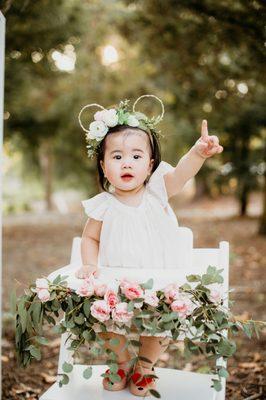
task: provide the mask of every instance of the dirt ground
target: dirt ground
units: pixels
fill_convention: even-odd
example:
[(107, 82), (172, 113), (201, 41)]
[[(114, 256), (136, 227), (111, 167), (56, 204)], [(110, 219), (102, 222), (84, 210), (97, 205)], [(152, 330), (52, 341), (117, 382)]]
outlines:
[[(14, 287), (20, 295), (30, 282), (55, 270), (69, 263), (70, 252), (73, 237), (81, 235), (86, 218), (80, 213), (63, 216), (53, 213), (4, 219), (3, 240), (3, 306), (4, 310), (2, 348), (2, 399), (12, 400), (25, 399), (37, 399), (55, 380), (59, 348), (59, 337), (54, 335), (49, 345), (43, 347), (41, 362), (32, 364), (27, 370), (19, 369), (15, 362), (12, 323), (9, 312), (9, 294)], [(210, 201), (206, 200), (196, 204), (192, 203), (185, 208), (177, 210), (179, 225), (191, 228), (194, 235), (194, 247), (218, 247), (220, 241), (225, 240), (230, 243), (230, 286), (235, 289), (230, 298), (235, 301), (231, 311), (236, 315), (257, 320), (266, 320), (265, 300), (266, 250), (266, 238), (257, 234), (258, 220), (256, 216), (241, 218), (231, 216), (237, 207), (234, 202)], [(253, 338), (250, 340), (241, 334), (236, 340), (238, 349), (236, 354), (229, 362), (229, 370), (230, 376), (227, 381), (226, 399), (230, 400), (247, 399), (266, 399), (264, 375), (266, 348), (266, 339), (264, 334), (260, 339)], [(157, 367), (169, 367), (204, 372), (204, 361), (196, 357), (189, 360), (184, 359), (175, 344), (171, 344), (168, 350), (157, 363)], [(216, 211), (223, 208), (225, 212), (218, 215)], [(95, 360), (95, 363), (104, 363), (103, 360)]]

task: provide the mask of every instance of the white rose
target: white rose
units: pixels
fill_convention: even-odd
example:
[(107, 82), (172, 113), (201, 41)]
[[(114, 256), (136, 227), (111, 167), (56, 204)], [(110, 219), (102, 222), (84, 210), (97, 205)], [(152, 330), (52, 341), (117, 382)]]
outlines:
[(105, 111), (106, 110), (101, 110), (103, 111), (99, 111), (94, 114), (94, 120), (97, 121), (103, 121), (103, 115)]
[(101, 118), (102, 116), (102, 121), (109, 127), (113, 127), (117, 125), (118, 121), (118, 117), (117, 113), (115, 109), (110, 109), (108, 110), (104, 110), (102, 113)]
[(154, 307), (157, 307), (159, 303), (159, 299), (156, 294), (156, 292), (149, 292), (151, 293), (146, 293), (144, 298), (144, 302)]
[(118, 122), (118, 117), (117, 113), (115, 109), (108, 109), (110, 110), (105, 110), (99, 111), (94, 114), (94, 117), (95, 121), (100, 121), (105, 122), (103, 123), (109, 127), (111, 127), (116, 126)]
[(36, 289), (48, 289), (49, 287), (49, 285), (47, 279), (43, 278), (39, 279), (37, 279), (36, 282)]
[(89, 139), (95, 139), (99, 141), (105, 136), (108, 130), (108, 127), (101, 121), (95, 121), (90, 124), (88, 136)]
[(130, 126), (135, 127), (139, 126), (139, 122), (137, 118), (135, 116), (131, 115), (127, 118), (127, 124)]

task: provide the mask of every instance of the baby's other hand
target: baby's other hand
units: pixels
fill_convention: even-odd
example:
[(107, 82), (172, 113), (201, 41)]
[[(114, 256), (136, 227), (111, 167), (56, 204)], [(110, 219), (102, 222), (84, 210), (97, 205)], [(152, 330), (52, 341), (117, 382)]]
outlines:
[(79, 279), (83, 279), (88, 278), (92, 275), (94, 276), (92, 277), (98, 278), (99, 276), (99, 269), (100, 268), (96, 267), (83, 266), (75, 272), (75, 277)]

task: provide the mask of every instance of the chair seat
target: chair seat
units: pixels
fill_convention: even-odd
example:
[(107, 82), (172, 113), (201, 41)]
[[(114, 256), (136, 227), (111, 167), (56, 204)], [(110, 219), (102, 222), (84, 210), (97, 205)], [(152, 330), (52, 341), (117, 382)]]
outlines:
[[(110, 368), (106, 365), (92, 365), (93, 371), (92, 377), (88, 380), (83, 378), (82, 373), (86, 366), (75, 364), (71, 376), (69, 383), (60, 388), (58, 383), (53, 384), (40, 398), (40, 400), (71, 400), (75, 399), (82, 400), (125, 400), (140, 399), (140, 397), (132, 395), (127, 388), (121, 391), (111, 392), (102, 388), (102, 378), (100, 375)], [(162, 400), (215, 400), (216, 396), (215, 390), (211, 387), (213, 375), (201, 374), (193, 372), (181, 371), (173, 369), (155, 367), (155, 374), (160, 378), (157, 380), (157, 389), (161, 395)], [(154, 399), (154, 396), (145, 396), (149, 398)]]

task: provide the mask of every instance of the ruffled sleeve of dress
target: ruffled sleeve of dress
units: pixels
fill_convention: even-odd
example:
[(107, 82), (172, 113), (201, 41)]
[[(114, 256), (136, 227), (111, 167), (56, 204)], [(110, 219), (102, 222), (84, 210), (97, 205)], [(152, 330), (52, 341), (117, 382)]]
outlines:
[(85, 210), (86, 215), (94, 219), (101, 221), (103, 221), (105, 213), (109, 206), (109, 198), (107, 194), (108, 193), (102, 192), (91, 198), (86, 200), (81, 201), (82, 204)]
[(175, 169), (173, 166), (168, 163), (164, 161), (161, 161), (155, 171), (154, 171), (146, 185), (146, 187), (150, 193), (151, 193), (159, 200), (163, 207), (167, 207), (168, 203), (168, 197), (165, 185), (164, 177), (163, 177), (167, 172), (172, 171)]

